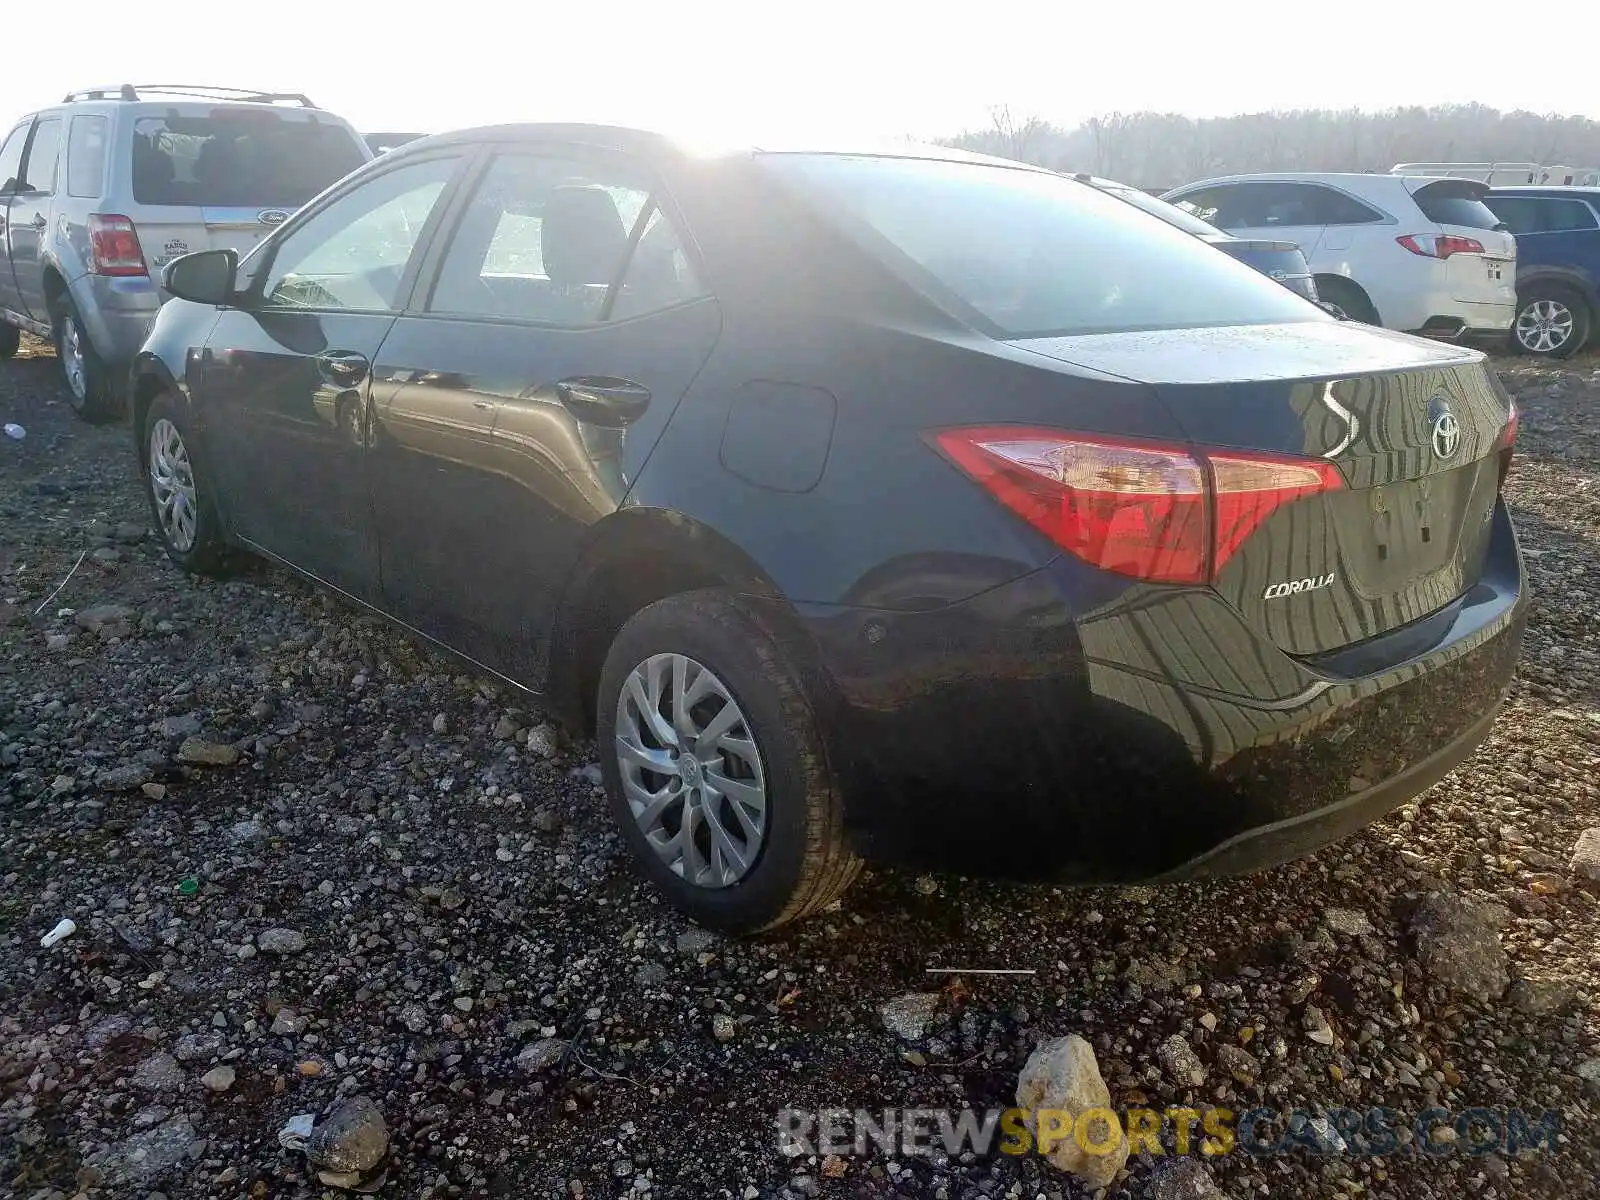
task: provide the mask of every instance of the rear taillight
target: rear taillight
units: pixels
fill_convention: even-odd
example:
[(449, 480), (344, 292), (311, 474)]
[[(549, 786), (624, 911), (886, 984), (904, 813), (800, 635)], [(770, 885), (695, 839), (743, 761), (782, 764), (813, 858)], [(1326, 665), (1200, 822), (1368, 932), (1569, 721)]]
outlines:
[(147, 275), (147, 271), (137, 233), (131, 220), (125, 216), (112, 214), (91, 214), (87, 220), (91, 250), (91, 271), (99, 275), (126, 277)]
[(1012, 510), (1068, 552), (1099, 568), (1151, 581), (1199, 584), (1210, 581), (1245, 541), (1278, 507), (1302, 497), (1342, 487), (1342, 479), (1332, 463), (1249, 453), (1199, 451), (1035, 428), (1005, 426), (938, 430), (928, 435), (943, 453)]
[(1499, 458), (1498, 475), (1498, 484), (1502, 489), (1512, 463), (1515, 442), (1517, 437), (1519, 424), (1519, 413), (1514, 399), (1509, 399), (1507, 422), (1501, 434), (1497, 445)]
[(1482, 243), (1475, 239), (1456, 235), (1416, 234), (1397, 237), (1395, 241), (1414, 254), (1442, 259), (1458, 253), (1470, 253), (1481, 254), (1485, 251)]

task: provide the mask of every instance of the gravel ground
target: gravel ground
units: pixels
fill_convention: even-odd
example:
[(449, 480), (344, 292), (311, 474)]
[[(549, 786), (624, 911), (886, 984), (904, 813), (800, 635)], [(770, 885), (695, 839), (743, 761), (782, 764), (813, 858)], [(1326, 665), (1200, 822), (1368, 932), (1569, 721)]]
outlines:
[[(500, 691), (272, 568), (222, 583), (189, 580), (165, 562), (148, 528), (125, 428), (80, 425), (62, 400), (49, 353), (33, 346), (0, 369), (0, 417), (29, 431), (0, 448), (0, 1193), (19, 1196), (309, 1197), (323, 1192), (304, 1156), (278, 1146), (284, 1121), (359, 1092), (383, 1111), (391, 1139), (384, 1196), (1089, 1196), (1037, 1157), (782, 1157), (773, 1129), (779, 1106), (1008, 1106), (1027, 1054), (1041, 1038), (1079, 1032), (1093, 1044), (1114, 1104), (1459, 1109), (1477, 1105), (1561, 1110), (1563, 1134), (1553, 1150), (1514, 1154), (1313, 1155), (1132, 1158), (1110, 1194), (1324, 1197), (1599, 1196), (1600, 888), (1567, 867), (1582, 830), (1600, 824), (1600, 366), (1500, 365), (1524, 412), (1512, 493), (1537, 595), (1519, 684), (1492, 737), (1466, 766), (1387, 821), (1306, 861), (1245, 881), (1137, 889), (1066, 890), (872, 873), (824, 917), (757, 942), (723, 942), (689, 927), (632, 874), (601, 806), (590, 744), (565, 742)], [(964, 976), (942, 989), (926, 967), (1034, 968), (1033, 977)], [(934, 998), (901, 1006), (887, 1029), (879, 1006), (910, 991)], [(78, 932), (46, 950), (39, 939), (66, 916)]]

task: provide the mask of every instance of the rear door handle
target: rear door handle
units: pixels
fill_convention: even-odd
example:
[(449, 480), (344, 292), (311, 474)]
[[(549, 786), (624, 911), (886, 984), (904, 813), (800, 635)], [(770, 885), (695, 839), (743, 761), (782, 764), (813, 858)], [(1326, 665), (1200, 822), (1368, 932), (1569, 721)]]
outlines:
[(316, 356), (315, 360), (320, 374), (327, 382), (344, 387), (353, 386), (365, 378), (370, 370), (370, 364), (367, 357), (357, 352), (343, 351), (328, 351)]
[(650, 402), (651, 394), (643, 385), (629, 379), (603, 376), (579, 376), (561, 380), (554, 386), (558, 397), (564, 407), (579, 421), (598, 426), (618, 428), (631, 424), (641, 416)]

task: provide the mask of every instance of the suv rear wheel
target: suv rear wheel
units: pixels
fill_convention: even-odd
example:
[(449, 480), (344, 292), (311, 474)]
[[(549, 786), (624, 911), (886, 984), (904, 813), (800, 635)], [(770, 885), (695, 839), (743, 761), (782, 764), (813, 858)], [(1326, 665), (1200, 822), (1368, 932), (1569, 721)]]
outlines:
[(1316, 283), (1321, 301), (1340, 310), (1346, 318), (1357, 322), (1374, 325), (1381, 324), (1379, 315), (1364, 291), (1357, 285), (1341, 277), (1317, 276)]
[(647, 606), (622, 626), (601, 671), (597, 702), (597, 736), (610, 808), (641, 868), (673, 904), (702, 925), (733, 933), (751, 933), (816, 913), (837, 898), (859, 874), (861, 862), (845, 842), (841, 797), (802, 684), (774, 638), (731, 593), (711, 589), (674, 596)]
[(1589, 306), (1578, 292), (1560, 284), (1536, 284), (1526, 287), (1519, 295), (1517, 316), (1513, 329), (1513, 337), (1517, 347), (1522, 353), (1556, 359), (1568, 358), (1587, 342), (1592, 327)]
[(108, 371), (95, 351), (70, 296), (64, 293), (54, 303), (52, 314), (55, 346), (72, 407), (81, 418), (93, 422), (109, 421), (119, 414)]

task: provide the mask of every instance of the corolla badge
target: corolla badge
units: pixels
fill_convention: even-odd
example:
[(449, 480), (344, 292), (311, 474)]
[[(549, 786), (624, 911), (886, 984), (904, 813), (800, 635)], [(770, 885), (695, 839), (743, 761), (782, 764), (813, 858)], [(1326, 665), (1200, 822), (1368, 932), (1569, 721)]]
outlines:
[(1273, 583), (1264, 589), (1263, 600), (1271, 600), (1326, 588), (1334, 581), (1335, 573), (1331, 572), (1324, 575)]
[(1431, 433), (1431, 443), (1434, 456), (1441, 460), (1448, 460), (1454, 456), (1459, 446), (1461, 432), (1459, 423), (1443, 396), (1436, 396), (1430, 402), (1428, 411)]
[(281, 209), (268, 209), (258, 212), (258, 221), (264, 225), (271, 226), (278, 226), (287, 220), (290, 214), (286, 211)]

